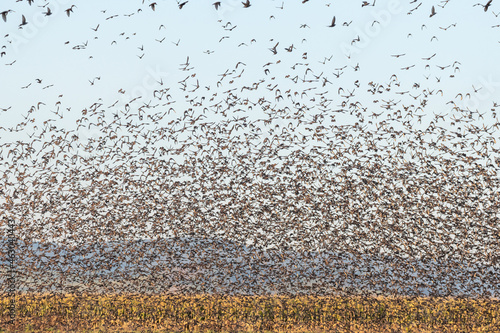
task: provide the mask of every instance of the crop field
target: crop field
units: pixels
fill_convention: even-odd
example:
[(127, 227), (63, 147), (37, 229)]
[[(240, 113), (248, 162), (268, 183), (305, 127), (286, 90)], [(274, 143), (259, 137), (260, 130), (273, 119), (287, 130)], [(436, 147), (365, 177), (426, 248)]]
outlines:
[(63, 332), (145, 332), (350, 332), (355, 331), (370, 332), (500, 332), (500, 302), (495, 300), (455, 298), (351, 297), (232, 296), (212, 295), (173, 295), (147, 296), (135, 294), (111, 295), (81, 295), (63, 294), (27, 295), (16, 295), (17, 319), (13, 326), (8, 324), (8, 308), (9, 300), (6, 296), (1, 299), (1, 332), (38, 332), (42, 331)]

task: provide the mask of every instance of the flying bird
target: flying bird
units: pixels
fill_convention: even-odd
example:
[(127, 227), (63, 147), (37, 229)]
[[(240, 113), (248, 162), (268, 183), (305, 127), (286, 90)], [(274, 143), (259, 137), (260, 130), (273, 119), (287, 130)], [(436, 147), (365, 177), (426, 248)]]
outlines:
[(275, 55), (277, 54), (277, 46), (279, 45), (279, 41), (274, 47), (268, 49)]
[(19, 28), (22, 28), (24, 25), (28, 24), (27, 23), (26, 19), (24, 15), (22, 15), (22, 21), (20, 25), (19, 24)]
[(334, 16), (331, 23), (328, 27), (335, 27), (336, 23), (335, 25), (336, 17)]
[(487, 11), (490, 6), (492, 2), (492, 0), (489, 0), (486, 4), (485, 6), (484, 4), (484, 11), (487, 12)]
[(66, 13), (68, 17), (70, 17), (70, 13), (74, 12), (73, 11), (73, 8), (78, 8), (74, 5), (71, 6), (71, 7), (65, 10)]
[(422, 60), (428, 60), (426, 61), (431, 60), (435, 55), (436, 57), (436, 53), (435, 53), (431, 56), (426, 58), (422, 58)]
[(435, 7), (433, 5), (432, 7), (430, 17), (434, 17), (432, 16), (436, 15)]
[(2, 17), (2, 18), (4, 21), (5, 22), (7, 21), (7, 17), (8, 13), (13, 12), (15, 11), (11, 10), (6, 10), (8, 11), (4, 11), (0, 13)]

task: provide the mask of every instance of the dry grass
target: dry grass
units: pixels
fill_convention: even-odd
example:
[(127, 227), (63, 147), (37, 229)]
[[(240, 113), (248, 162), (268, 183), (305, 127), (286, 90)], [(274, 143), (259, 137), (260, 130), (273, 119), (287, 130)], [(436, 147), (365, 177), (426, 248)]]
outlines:
[(246, 332), (427, 332), (500, 332), (500, 301), (447, 298), (339, 297), (234, 296), (194, 295), (190, 296), (174, 295), (151, 296), (137, 295), (48, 295), (17, 295), (17, 319), (15, 327), (8, 326), (8, 298), (0, 298), (1, 326), (0, 332), (14, 331), (35, 332), (45, 331), (60, 332)]

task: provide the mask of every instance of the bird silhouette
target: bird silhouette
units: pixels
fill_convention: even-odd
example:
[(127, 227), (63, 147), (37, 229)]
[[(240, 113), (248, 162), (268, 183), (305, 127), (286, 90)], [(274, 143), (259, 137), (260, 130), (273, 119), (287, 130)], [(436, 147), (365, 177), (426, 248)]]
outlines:
[(22, 21), (20, 25), (19, 26), (20, 30), (24, 25), (27, 25), (27, 21), (24, 15), (22, 15)]
[(336, 23), (335, 25), (336, 17), (334, 16), (331, 23), (328, 27), (335, 27)]
[(7, 15), (12, 12), (15, 12), (12, 10), (5, 10), (7, 11), (0, 12), (0, 16), (1, 15), (4, 22), (8, 21), (7, 20)]
[(433, 5), (432, 7), (430, 17), (434, 17), (432, 16), (436, 15), (435, 7)]
[(65, 10), (66, 13), (69, 18), (71, 16), (69, 15), (73, 12), (73, 8), (78, 8), (74, 5), (71, 6), (71, 7)]
[(478, 6), (478, 5), (483, 7), (484, 11), (484, 12), (488, 12), (487, 11), (491, 5), (492, 1), (493, 0), (490, 0), (484, 5), (480, 3), (475, 4), (474, 6)]

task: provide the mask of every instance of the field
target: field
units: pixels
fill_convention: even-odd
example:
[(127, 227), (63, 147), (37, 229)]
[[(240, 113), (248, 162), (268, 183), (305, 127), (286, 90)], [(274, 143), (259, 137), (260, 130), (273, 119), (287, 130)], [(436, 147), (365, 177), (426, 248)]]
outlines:
[(54, 295), (16, 295), (17, 320), (14, 326), (9, 325), (9, 299), (4, 295), (0, 302), (1, 314), (0, 332), (37, 332), (41, 331), (64, 332), (74, 331), (101, 332), (255, 332), (478, 332), (500, 332), (500, 300), (455, 298), (335, 297), (247, 296), (197, 295), (186, 296), (178, 295), (145, 296), (137, 295)]

